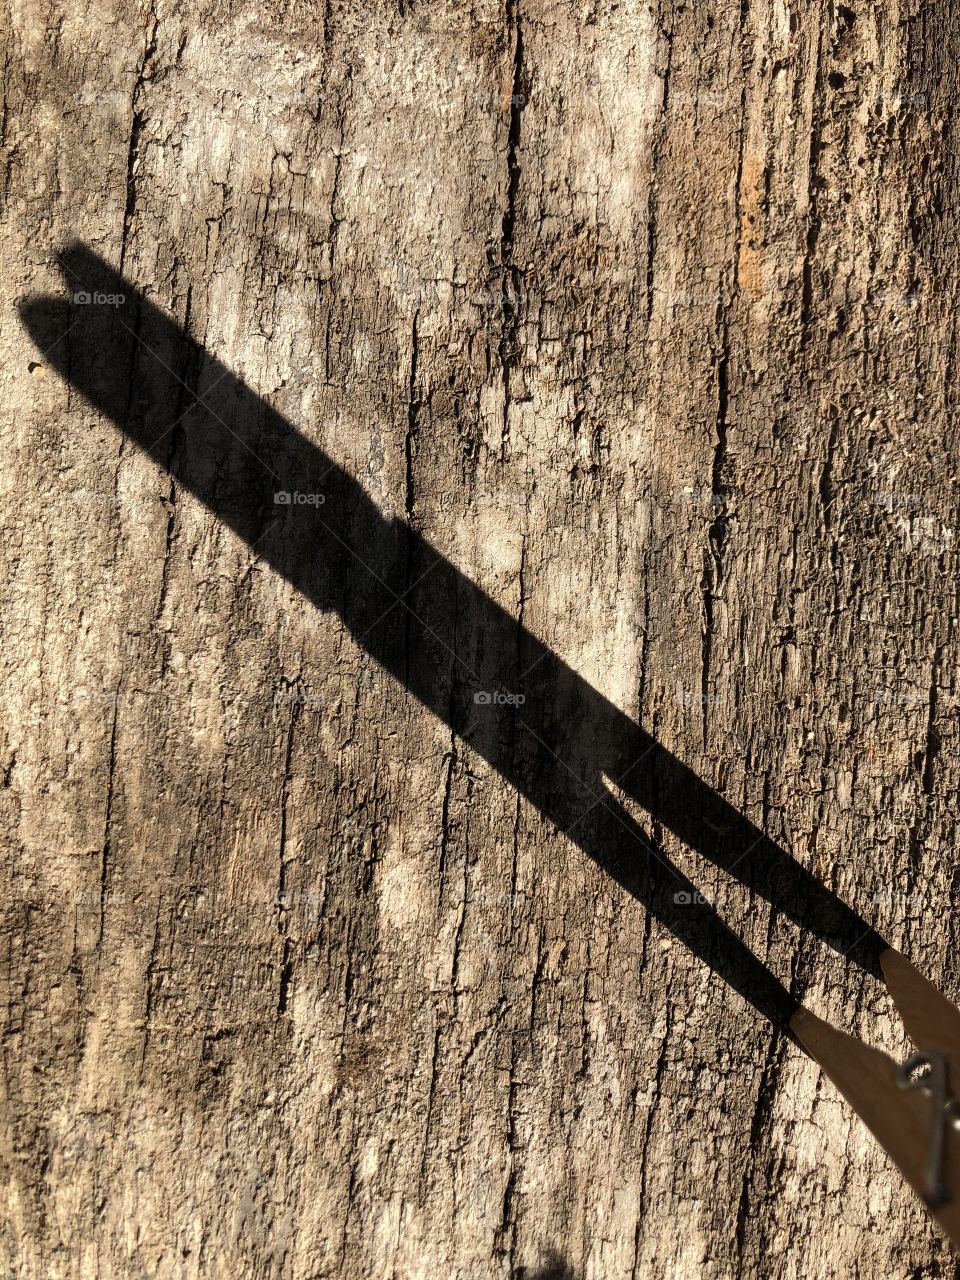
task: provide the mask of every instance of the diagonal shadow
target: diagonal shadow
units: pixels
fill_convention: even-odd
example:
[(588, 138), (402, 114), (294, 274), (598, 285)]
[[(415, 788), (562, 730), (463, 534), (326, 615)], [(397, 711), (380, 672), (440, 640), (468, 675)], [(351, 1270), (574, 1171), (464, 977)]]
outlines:
[[(887, 945), (866, 922), (652, 737), (614, 706), (403, 522), (386, 520), (354, 479), (87, 247), (76, 243), (58, 256), (70, 296), (29, 298), (19, 311), (37, 346), (63, 377), (316, 606), (337, 612), (356, 642), (697, 955), (782, 1031), (798, 1003), (720, 918), (605, 785), (604, 774), (658, 823), (867, 971), (880, 978), (879, 954)], [(323, 504), (276, 504), (276, 493), (323, 494)], [(126, 297), (122, 306), (74, 301), (76, 291)], [(522, 706), (496, 700), (507, 695), (523, 695)]]

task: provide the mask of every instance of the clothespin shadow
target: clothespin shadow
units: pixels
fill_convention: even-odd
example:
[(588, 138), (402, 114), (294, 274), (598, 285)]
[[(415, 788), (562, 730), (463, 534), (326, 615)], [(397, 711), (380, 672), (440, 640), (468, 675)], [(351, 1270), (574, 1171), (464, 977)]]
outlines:
[[(359, 645), (653, 914), (680, 940), (770, 1020), (785, 1029), (797, 1003), (727, 926), (605, 783), (608, 777), (650, 817), (787, 915), (879, 979), (883, 942), (870, 925), (650, 735), (609, 702), (404, 522), (385, 519), (357, 481), (88, 248), (75, 244), (59, 256), (68, 295), (30, 299), (21, 306), (22, 319), (48, 362), (101, 412), (320, 609), (336, 611)], [(277, 495), (323, 495), (317, 506), (285, 504)], [(122, 306), (73, 302), (78, 290), (91, 298), (124, 297)]]
[[(95, 407), (312, 603), (337, 615), (356, 643), (695, 954), (780, 1030), (802, 1042), (863, 1116), (922, 1195), (928, 1161), (923, 1090), (900, 1088), (871, 1050), (814, 1018), (721, 919), (651, 835), (661, 826), (873, 977), (881, 980), (894, 952), (866, 921), (653, 737), (613, 705), (404, 521), (385, 519), (357, 481), (90, 249), (77, 243), (59, 255), (67, 293), (26, 300), (20, 313), (43, 358)], [(643, 827), (606, 784), (608, 777), (649, 818)], [(951, 1190), (957, 1164), (950, 1135), (944, 1159)], [(862, 1090), (872, 1071), (878, 1080), (875, 1100)], [(936, 1048), (924, 1023), (918, 1048)], [(957, 1225), (937, 1214), (957, 1240)], [(888, 1116), (900, 1116), (894, 1133)]]

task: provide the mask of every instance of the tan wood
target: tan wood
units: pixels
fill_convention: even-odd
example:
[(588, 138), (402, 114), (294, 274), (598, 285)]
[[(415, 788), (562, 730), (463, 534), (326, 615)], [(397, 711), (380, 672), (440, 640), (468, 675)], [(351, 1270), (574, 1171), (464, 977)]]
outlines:
[[(960, 27), (946, 2), (877, 3), (17, 3), (4, 14), (1, 131), (2, 605), (0, 802), (7, 885), (0, 901), (2, 1273), (18, 1280), (902, 1280), (951, 1273), (956, 1255), (880, 1147), (820, 1069), (755, 1008), (774, 1005), (779, 981), (820, 1021), (806, 1026), (856, 1098), (837, 1026), (872, 1045), (850, 1061), (901, 1063), (911, 1048), (881, 977), (833, 946), (821, 885), (937, 983), (948, 999), (960, 997), (954, 893), (960, 783), (957, 588), (957, 40)], [(332, 607), (322, 609), (180, 479), (191, 466), (232, 503), (229, 476), (254, 462), (192, 450), (184, 429), (154, 458), (69, 381), (80, 332), (57, 351), (38, 351), (16, 308), (30, 294), (63, 293), (56, 252), (75, 239), (91, 247), (205, 351), (186, 379), (208, 389), (216, 360), (247, 438), (275, 444), (272, 412), (339, 465), (387, 529), (410, 529), (460, 574), (458, 642), (471, 662), (514, 656), (518, 634), (532, 635), (563, 687), (546, 748), (510, 754), (508, 724), (460, 702), (431, 709), (407, 685), (428, 647), (399, 625), (382, 655)], [(187, 407), (175, 383), (128, 362), (113, 370), (130, 421), (168, 426)], [(572, 771), (616, 797), (595, 823), (554, 822)], [(663, 749), (630, 773), (626, 755), (605, 783), (595, 775), (625, 721)], [(423, 579), (417, 607), (442, 611), (451, 578)], [(768, 1001), (733, 937), (774, 975)], [(682, 879), (639, 856), (640, 832)]]

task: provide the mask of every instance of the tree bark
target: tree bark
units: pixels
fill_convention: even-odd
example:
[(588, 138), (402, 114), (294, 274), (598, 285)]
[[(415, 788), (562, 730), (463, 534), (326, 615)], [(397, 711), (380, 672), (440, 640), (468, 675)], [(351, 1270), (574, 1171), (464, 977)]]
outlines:
[(954, 846), (958, 761), (956, 398), (957, 9), (949, 0), (835, 4), (473, 4), (48, 6), (25, 0), (4, 23), (4, 417), (2, 806), (9, 884), (2, 903), (4, 1271), (14, 1277), (551, 1280), (953, 1275), (951, 1251), (868, 1132), (782, 1029), (780, 992), (902, 1060), (909, 1046), (863, 940), (870, 924), (957, 998)]

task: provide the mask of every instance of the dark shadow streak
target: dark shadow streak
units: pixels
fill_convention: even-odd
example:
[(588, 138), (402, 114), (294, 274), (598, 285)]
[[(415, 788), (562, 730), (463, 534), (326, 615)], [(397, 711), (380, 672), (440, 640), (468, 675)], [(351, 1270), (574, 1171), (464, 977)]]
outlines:
[(571, 1266), (565, 1262), (562, 1256), (554, 1250), (549, 1250), (544, 1262), (534, 1273), (524, 1267), (520, 1267), (517, 1272), (517, 1280), (577, 1280), (576, 1274)]
[[(19, 308), (25, 324), (44, 357), (97, 408), (320, 609), (335, 610), (359, 645), (496, 769), (498, 773), (772, 1023), (784, 1030), (798, 1003), (706, 903), (690, 901), (696, 891), (606, 787), (606, 774), (656, 822), (878, 978), (884, 942), (870, 926), (682, 763), (602, 696), (403, 522), (385, 520), (357, 482), (89, 249), (76, 244), (59, 256), (71, 298), (31, 298)], [(273, 496), (280, 491), (324, 494), (323, 506), (279, 506)], [(124, 306), (77, 305), (71, 297), (80, 288), (92, 294), (124, 294)], [(477, 691), (523, 693), (522, 707), (478, 705)]]

